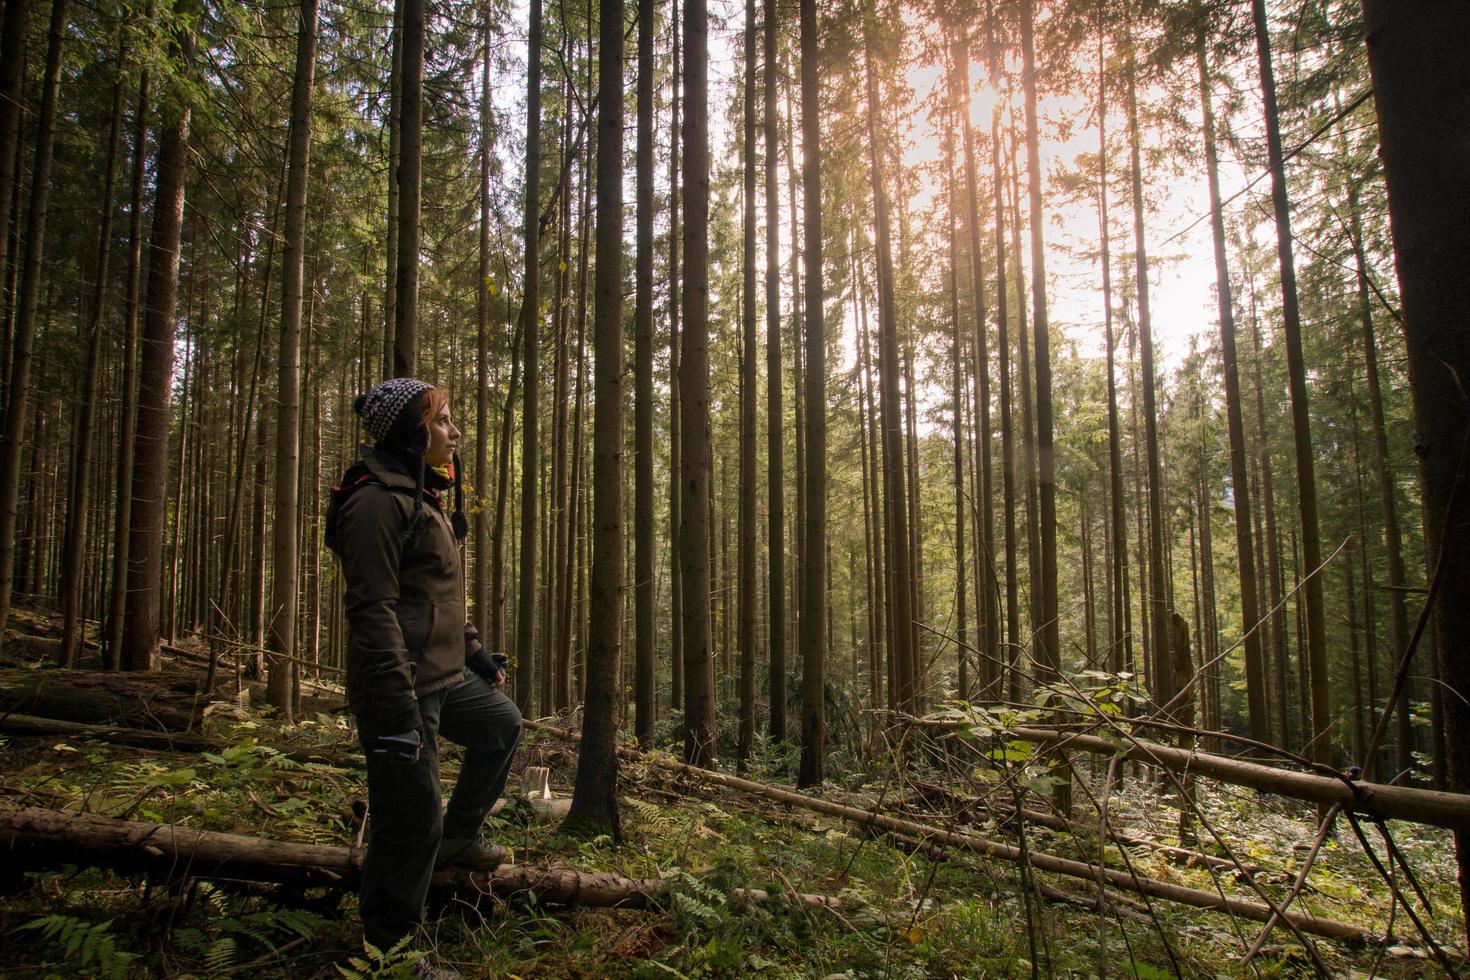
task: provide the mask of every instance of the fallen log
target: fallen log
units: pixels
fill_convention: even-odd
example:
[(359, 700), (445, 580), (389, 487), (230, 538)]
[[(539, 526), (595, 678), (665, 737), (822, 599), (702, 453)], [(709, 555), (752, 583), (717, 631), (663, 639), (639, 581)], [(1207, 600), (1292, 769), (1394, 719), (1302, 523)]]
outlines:
[[(1342, 809), (1377, 819), (1398, 819), (1459, 831), (1470, 831), (1470, 794), (1460, 794), (1300, 772), (1134, 738), (1108, 739), (1075, 731), (1034, 726), (1020, 726), (1000, 733), (1006, 738), (1101, 756), (1118, 756), (1177, 773), (1204, 777), (1321, 806), (1339, 805)], [(955, 733), (969, 728), (969, 722), (898, 715), (907, 724)]]
[[(1025, 862), (1039, 870), (1095, 882), (1100, 880), (1116, 888), (1203, 909), (1228, 913), (1252, 921), (1267, 922), (1274, 911), (1264, 904), (1130, 874), (1126, 872), (1030, 850), (1025, 854), (1017, 847), (976, 836), (937, 829), (921, 823), (835, 803), (796, 792), (689, 765), (655, 754), (646, 754), (621, 746), (618, 755), (711, 783), (833, 816), (859, 825), (907, 835), (925, 841), (1015, 863)], [(1302, 912), (1288, 912), (1282, 917), (1304, 932), (1339, 941), (1357, 943), (1373, 939), (1371, 930)], [(576, 734), (535, 721), (526, 725), (576, 740)]]
[(0, 668), (0, 713), (19, 713), (93, 724), (108, 724), (159, 731), (189, 731), (197, 728), (209, 698), (195, 672), (127, 672), (56, 669)]
[[(154, 731), (111, 725), (101, 725), (12, 713), (0, 715), (0, 733), (26, 737), (99, 738), (114, 744), (153, 749), (162, 752), (190, 753), (219, 752), (235, 743), (228, 742), (202, 735), (167, 731)], [(326, 764), (346, 768), (365, 769), (365, 763), (360, 754), (349, 753), (345, 755), (319, 750), (295, 749), (282, 749), (271, 745), (284, 756), (298, 762)]]
[[(1150, 850), (1172, 861), (1188, 866), (1205, 867), (1231, 874), (1247, 873), (1256, 874), (1263, 870), (1258, 864), (1238, 864), (1228, 859), (1164, 843), (1110, 827), (1108, 841), (1117, 845)], [(958, 817), (991, 816), (1002, 826), (1010, 826), (1016, 821), (1016, 810), (1005, 806), (995, 806), (977, 797), (969, 797), (946, 788), (920, 781), (915, 783), (918, 794), (923, 798), (940, 797), (965, 807)], [(1068, 819), (1055, 814), (1023, 808), (1020, 812), (1025, 821), (1050, 829), (1073, 834), (1098, 834), (1100, 829), (1097, 825)]]
[[(168, 880), (211, 879), (263, 882), (298, 887), (357, 888), (364, 849), (303, 843), (192, 829), (176, 825), (116, 819), (68, 811), (0, 806), (0, 845), (8, 854), (7, 866), (17, 870), (69, 866), (100, 867), (122, 872), (147, 872)], [(435, 873), (432, 889), (439, 895), (469, 902), (486, 896), (500, 899), (532, 892), (539, 903), (634, 908), (656, 906), (670, 894), (670, 885), (661, 879), (635, 879), (611, 873), (505, 864), (490, 872), (471, 872), (460, 868)], [(736, 888), (732, 895), (753, 902), (787, 900), (810, 907), (840, 909), (839, 900), (821, 895)]]

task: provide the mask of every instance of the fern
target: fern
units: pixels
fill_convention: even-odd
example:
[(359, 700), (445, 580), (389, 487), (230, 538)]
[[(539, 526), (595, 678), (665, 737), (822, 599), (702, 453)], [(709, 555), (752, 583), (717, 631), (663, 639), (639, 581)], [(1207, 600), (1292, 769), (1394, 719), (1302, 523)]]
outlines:
[(208, 974), (212, 976), (222, 975), (234, 968), (238, 950), (237, 942), (231, 937), (221, 937), (213, 942), (209, 947), (205, 955), (205, 960)]
[(398, 975), (423, 958), (426, 953), (410, 948), (411, 936), (405, 936), (386, 952), (366, 943), (363, 955), (350, 957), (347, 965), (337, 964), (336, 969), (345, 980), (369, 980)]
[(113, 919), (94, 923), (69, 915), (53, 914), (22, 925), (19, 930), (40, 932), (44, 940), (60, 945), (65, 960), (84, 974), (109, 978), (121, 978), (136, 955), (117, 950), (112, 932)]

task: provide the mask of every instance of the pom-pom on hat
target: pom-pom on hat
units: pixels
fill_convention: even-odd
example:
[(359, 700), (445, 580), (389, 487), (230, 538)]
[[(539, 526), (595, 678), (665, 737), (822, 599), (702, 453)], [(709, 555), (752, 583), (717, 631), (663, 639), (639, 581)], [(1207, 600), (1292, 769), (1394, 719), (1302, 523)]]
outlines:
[[(432, 389), (431, 385), (413, 378), (394, 378), (382, 382), (365, 395), (359, 395), (354, 403), (354, 409), (362, 421), (365, 428), (375, 442), (384, 443), (391, 441), (390, 437), (400, 429), (400, 419), (404, 417), (405, 410), (416, 403), (422, 395)], [(412, 425), (402, 431), (406, 432), (418, 427), (418, 418), (412, 418)]]

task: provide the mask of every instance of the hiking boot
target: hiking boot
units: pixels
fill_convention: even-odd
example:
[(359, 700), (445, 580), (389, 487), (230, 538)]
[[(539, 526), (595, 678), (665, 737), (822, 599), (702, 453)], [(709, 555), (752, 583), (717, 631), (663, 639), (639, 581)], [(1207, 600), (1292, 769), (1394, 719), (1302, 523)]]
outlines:
[(445, 838), (441, 841), (435, 861), (435, 868), (462, 867), (480, 871), (492, 870), (508, 860), (508, 852), (498, 845), (488, 842), (482, 832), (471, 838)]

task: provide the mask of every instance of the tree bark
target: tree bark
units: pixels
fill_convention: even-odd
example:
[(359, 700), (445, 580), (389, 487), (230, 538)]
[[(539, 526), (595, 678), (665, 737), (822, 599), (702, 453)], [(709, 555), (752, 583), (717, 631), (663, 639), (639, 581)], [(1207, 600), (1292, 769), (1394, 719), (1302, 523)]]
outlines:
[(538, 364), (541, 322), (539, 276), (540, 229), (539, 224), (540, 177), (542, 0), (529, 0), (524, 239), (524, 297), (522, 306), (523, 380), (521, 498), (518, 605), (514, 666), (514, 698), (522, 714), (530, 714), (533, 700), (535, 636), (539, 454), (539, 379)]
[(652, 744), (655, 719), (655, 648), (656, 556), (655, 532), (653, 347), (654, 343), (654, 189), (653, 185), (654, 143), (654, 0), (637, 0), (637, 82), (635, 336), (635, 719), (637, 742), (645, 748)]
[[(594, 471), (593, 538), (589, 614), (598, 627), (590, 632), (586, 658), (583, 733), (572, 804), (564, 826), (588, 835), (610, 834), (615, 842), (622, 839), (617, 793), (618, 769), (616, 750), (621, 688), (623, 548), (623, 385), (624, 363), (622, 282), (623, 276), (623, 0), (601, 0), (599, 9), (597, 158), (596, 181), (597, 206), (594, 341)], [(651, 7), (651, 0), (639, 0), (643, 7)]]
[(782, 391), (780, 265), (777, 91), (777, 33), (779, 17), (775, 0), (763, 0), (763, 135), (765, 154), (765, 260), (768, 505), (767, 552), (769, 582), (768, 655), (769, 738), (773, 743), (784, 741), (787, 727), (786, 700), (787, 649), (784, 448), (784, 415)]
[[(879, 334), (878, 366), (884, 509), (890, 586), (894, 600), (890, 620), (893, 673), (899, 710), (915, 710), (917, 677), (913, 639), (914, 606), (910, 545), (909, 501), (905, 486), (905, 461), (893, 263), (891, 254), (889, 204), (881, 142), (881, 96), (873, 53), (873, 12), (870, 5), (864, 13), (864, 43), (870, 178), (873, 201), (877, 274)], [(814, 449), (810, 457), (815, 460), (819, 454)]]
[[(132, 475), (126, 621), (120, 664), (126, 670), (153, 670), (156, 666), (162, 606), (161, 569), (164, 533), (170, 398), (175, 334), (175, 315), (191, 108), (184, 92), (174, 89), (165, 93), (155, 175), (155, 197), (147, 285), (144, 299), (137, 424), (134, 439), (134, 469)], [(171, 48), (187, 71), (194, 57), (193, 18), (177, 29)], [(192, 0), (177, 0), (175, 10), (182, 14), (192, 14)]]
[(137, 403), (137, 358), (143, 235), (142, 215), (146, 182), (147, 135), (150, 76), (146, 70), (141, 73), (134, 119), (128, 267), (126, 275), (125, 307), (122, 319), (123, 328), (121, 399), (118, 425), (119, 443), (116, 467), (116, 497), (113, 514), (113, 544), (106, 640), (103, 653), (103, 665), (110, 670), (118, 668), (123, 641), (129, 571), (129, 533)]
[(685, 690), (685, 732), (684, 757), (689, 763), (707, 765), (714, 759), (714, 699), (711, 649), (710, 592), (711, 469), (709, 459), (709, 240), (708, 232), (710, 177), (708, 118), (708, 0), (686, 0), (683, 12), (684, 41), (683, 202), (684, 206), (682, 318), (679, 386), (682, 490), (680, 536), (681, 583), (687, 601), (683, 603), (683, 650)]
[(757, 182), (756, 139), (756, 0), (746, 0), (744, 101), (743, 112), (743, 231), (741, 332), (739, 528), (739, 600), (737, 645), (739, 649), (739, 719), (737, 739), (737, 764), (743, 772), (755, 738), (756, 660), (756, 529), (757, 471), (756, 425), (758, 394), (757, 350), (756, 192)]
[(418, 345), (417, 334), (420, 249), (421, 186), (422, 182), (423, 82), (426, 18), (426, 0), (400, 0), (402, 13), (399, 54), (398, 147), (393, 166), (398, 195), (394, 220), (398, 230), (396, 247), (393, 377), (409, 377), (416, 373)]
[(827, 563), (825, 549), (819, 545), (826, 540), (826, 436), (827, 426), (821, 178), (821, 87), (818, 57), (821, 41), (815, 0), (799, 0), (801, 124), (803, 153), (804, 333), (804, 427), (809, 454), (805, 476), (805, 518), (803, 536), (806, 546), (803, 567), (799, 645), (802, 659), (802, 750), (797, 785), (805, 787), (819, 784), (823, 777), (826, 733), (825, 718), (824, 644), (827, 598)]
[(15, 581), (14, 573), (17, 519), (24, 433), (29, 398), (31, 363), (44, 250), (53, 154), (57, 95), (66, 22), (67, 0), (53, 0), (50, 20), (29, 205), (27, 215), (15, 317), (10, 350), (10, 372), (6, 379), (3, 430), (0, 440), (0, 636), (7, 624)]
[(1322, 562), (1308, 396), (1292, 242), (1290, 217), (1265, 1), (1253, 0), (1252, 6), (1261, 78), (1280, 272), (1295, 454), (1303, 571), (1306, 577), (1302, 589), (1305, 606), (1308, 677), (1303, 677), (1303, 686), (1309, 689), (1312, 733), (1303, 739), (1309, 744), (1311, 757), (1320, 764), (1331, 764), (1333, 759), (1323, 586), (1320, 571)]
[[(1463, 637), (1470, 634), (1470, 606), (1462, 600), (1470, 591), (1470, 548), (1465, 547), (1465, 434), (1470, 423), (1462, 386), (1470, 371), (1470, 337), (1464, 329), (1464, 312), (1470, 302), (1470, 280), (1465, 276), (1464, 257), (1470, 249), (1470, 161), (1464, 141), (1444, 142), (1434, 134), (1470, 127), (1470, 66), (1462, 56), (1460, 40), (1470, 31), (1470, 10), (1449, 0), (1410, 5), (1364, 0), (1368, 50), (1381, 139), (1380, 152), (1387, 180), (1390, 220), (1401, 296), (1422, 483), (1426, 553), (1442, 599), (1432, 611), (1440, 682), (1461, 695), (1470, 690), (1470, 660), (1463, 652)], [(1462, 697), (1443, 697), (1450, 788), (1470, 792), (1470, 709)], [(1456, 836), (1463, 915), (1470, 906), (1470, 833)]]
[[(301, 327), (311, 133), (311, 117), (317, 37), (318, 0), (301, 0), (288, 143), (288, 168), (283, 256), (276, 427), (276, 476), (273, 516), (273, 584), (268, 646), (272, 654), (295, 657), (298, 572), (297, 530), (298, 508), (298, 465), (300, 453)], [(292, 719), (291, 667), (287, 660), (269, 654), (267, 699), (286, 722)]]
[(62, 631), (57, 663), (64, 667), (76, 666), (79, 654), (84, 612), (84, 559), (87, 548), (92, 487), (93, 433), (97, 411), (98, 383), (108, 294), (106, 288), (109, 271), (115, 191), (123, 118), (123, 94), (122, 73), (127, 45), (119, 44), (103, 181), (94, 277), (87, 307), (87, 319), (82, 335), (86, 354), (78, 419), (73, 438), (71, 471), (69, 479), (67, 520), (61, 571)]
[(1238, 364), (1232, 294), (1218, 175), (1218, 157), (1214, 128), (1212, 89), (1205, 34), (1202, 29), (1195, 41), (1200, 80), (1204, 141), (1216, 275), (1216, 284), (1230, 454), (1230, 476), (1233, 495), (1248, 708), (1249, 733), (1255, 741), (1270, 742), (1265, 667), (1258, 623), (1255, 545), (1252, 532), (1252, 513)]
[(1137, 68), (1134, 52), (1134, 40), (1130, 33), (1127, 61), (1127, 98), (1135, 253), (1135, 279), (1141, 367), (1142, 406), (1147, 470), (1148, 554), (1147, 622), (1150, 631), (1148, 684), (1158, 705), (1168, 705), (1175, 696), (1168, 588), (1165, 572), (1165, 551), (1163, 505), (1163, 484), (1158, 435), (1157, 387), (1149, 294), (1149, 275), (1145, 233), (1140, 137), (1137, 100)]

